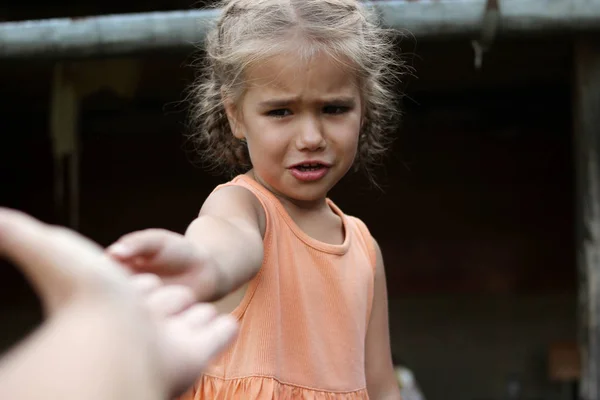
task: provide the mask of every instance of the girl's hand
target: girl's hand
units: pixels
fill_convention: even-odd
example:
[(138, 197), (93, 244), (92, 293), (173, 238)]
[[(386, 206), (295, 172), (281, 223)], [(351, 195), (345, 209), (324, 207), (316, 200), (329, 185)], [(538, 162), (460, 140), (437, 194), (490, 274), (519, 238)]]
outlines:
[(157, 284), (156, 275), (163, 283), (183, 285), (193, 288), (197, 301), (210, 301), (214, 298), (218, 274), (214, 263), (200, 245), (191, 242), (189, 238), (177, 233), (160, 229), (149, 229), (125, 235), (107, 249), (107, 254), (127, 267), (135, 274), (134, 284), (143, 288), (151, 287)]
[(152, 285), (153, 277), (146, 274), (157, 276), (164, 282), (184, 285), (192, 289), (198, 301), (216, 301), (236, 290), (256, 276), (263, 262), (263, 238), (266, 228), (266, 217), (263, 207), (254, 194), (242, 187), (230, 186), (213, 192), (204, 203), (197, 218), (190, 223), (184, 235), (160, 229), (151, 229), (135, 232), (124, 236), (106, 250), (108, 255), (126, 265), (136, 276), (136, 283), (143, 286)]

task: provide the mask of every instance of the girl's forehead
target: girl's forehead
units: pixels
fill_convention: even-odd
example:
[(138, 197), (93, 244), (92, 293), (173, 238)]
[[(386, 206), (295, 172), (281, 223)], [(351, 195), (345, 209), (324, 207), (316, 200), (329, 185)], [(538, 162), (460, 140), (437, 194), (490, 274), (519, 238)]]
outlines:
[(347, 92), (357, 90), (358, 78), (348, 63), (343, 62), (323, 53), (317, 53), (308, 58), (305, 58), (293, 53), (285, 53), (274, 56), (255, 64), (246, 71), (245, 77), (247, 90), (258, 89), (263, 92), (290, 92), (296, 95), (300, 95), (305, 92), (332, 92), (343, 91)]

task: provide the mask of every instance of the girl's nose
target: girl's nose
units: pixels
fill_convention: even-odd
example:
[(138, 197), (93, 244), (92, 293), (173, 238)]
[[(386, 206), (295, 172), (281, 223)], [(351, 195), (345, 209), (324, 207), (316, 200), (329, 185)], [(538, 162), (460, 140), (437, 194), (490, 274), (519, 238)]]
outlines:
[(306, 122), (303, 124), (297, 137), (297, 149), (304, 151), (314, 151), (322, 149), (325, 145), (325, 138), (323, 132), (322, 124), (315, 118), (308, 118)]

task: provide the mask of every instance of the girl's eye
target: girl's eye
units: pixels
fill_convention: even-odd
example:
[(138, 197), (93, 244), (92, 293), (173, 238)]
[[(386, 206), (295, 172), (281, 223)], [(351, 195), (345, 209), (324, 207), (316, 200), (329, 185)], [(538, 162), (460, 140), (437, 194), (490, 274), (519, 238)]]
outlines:
[(291, 114), (290, 110), (286, 109), (275, 109), (277, 110), (272, 110), (267, 113), (268, 116), (279, 118), (285, 117)]
[(348, 111), (349, 111), (350, 108), (346, 106), (326, 106), (323, 108), (323, 112), (327, 114), (342, 114)]

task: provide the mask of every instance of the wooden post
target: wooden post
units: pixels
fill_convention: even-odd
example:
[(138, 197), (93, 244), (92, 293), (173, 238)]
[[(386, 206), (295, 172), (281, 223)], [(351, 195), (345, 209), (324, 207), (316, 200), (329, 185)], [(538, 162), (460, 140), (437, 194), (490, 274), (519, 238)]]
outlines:
[(582, 365), (579, 400), (600, 400), (600, 37), (579, 39), (575, 44), (574, 65), (575, 74), (574, 87), (574, 109), (575, 155), (577, 182), (577, 251), (579, 275), (579, 313), (580, 345)]
[(55, 179), (54, 186), (55, 206), (59, 222), (74, 229), (78, 229), (79, 219), (79, 171), (78, 148), (78, 133), (79, 103), (74, 83), (68, 68), (62, 64), (57, 64), (54, 69), (50, 114), (50, 131), (52, 140), (54, 159)]

